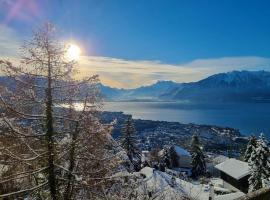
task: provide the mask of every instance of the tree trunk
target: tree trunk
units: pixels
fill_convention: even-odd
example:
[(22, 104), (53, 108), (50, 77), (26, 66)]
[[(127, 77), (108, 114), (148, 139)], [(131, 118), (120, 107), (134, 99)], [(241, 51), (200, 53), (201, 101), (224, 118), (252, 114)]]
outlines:
[(47, 93), (46, 112), (46, 138), (48, 153), (48, 180), (50, 189), (50, 193), (51, 197), (53, 200), (57, 200), (57, 195), (56, 182), (54, 164), (54, 145), (53, 134), (54, 136), (53, 125), (52, 106), (52, 100), (51, 75), (51, 67), (50, 54), (48, 57), (48, 84)]
[(74, 178), (72, 173), (74, 169), (75, 165), (75, 152), (77, 136), (78, 128), (78, 123), (76, 123), (76, 126), (75, 131), (72, 135), (72, 141), (70, 150), (69, 155), (69, 160), (70, 164), (68, 170), (68, 182), (65, 191), (64, 196), (64, 200), (68, 200), (71, 199), (72, 193), (73, 182), (73, 178)]

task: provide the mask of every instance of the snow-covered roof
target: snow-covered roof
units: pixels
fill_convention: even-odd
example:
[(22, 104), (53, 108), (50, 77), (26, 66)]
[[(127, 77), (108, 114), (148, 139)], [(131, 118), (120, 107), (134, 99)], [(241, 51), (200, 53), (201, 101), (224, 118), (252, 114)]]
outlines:
[(174, 146), (167, 146), (163, 149), (158, 152), (159, 157), (160, 156), (164, 155), (165, 151), (165, 149), (171, 148), (173, 147), (177, 154), (177, 155), (182, 156), (191, 156), (191, 155), (188, 151), (181, 147), (176, 145), (172, 145)]
[(215, 166), (216, 168), (234, 178), (238, 180), (250, 174), (250, 170), (247, 162), (245, 162), (232, 158), (231, 158)]
[(229, 158), (223, 155), (219, 155), (214, 158), (213, 159), (213, 163), (218, 164), (219, 164), (229, 159)]
[(186, 150), (176, 145), (174, 145), (174, 148), (177, 154), (181, 156), (191, 156), (189, 152)]

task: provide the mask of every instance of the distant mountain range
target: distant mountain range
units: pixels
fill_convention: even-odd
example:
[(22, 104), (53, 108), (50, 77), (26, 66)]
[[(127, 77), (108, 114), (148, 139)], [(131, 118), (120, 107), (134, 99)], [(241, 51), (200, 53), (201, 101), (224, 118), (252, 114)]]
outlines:
[(106, 100), (119, 101), (177, 101), (200, 102), (270, 102), (270, 72), (266, 71), (231, 71), (233, 72), (215, 74), (197, 82), (187, 83), (178, 83), (170, 81), (159, 81), (153, 85), (145, 86), (134, 89), (119, 89), (101, 85), (101, 90)]
[(134, 89), (122, 89), (107, 87), (109, 86), (100, 85), (101, 91), (106, 100), (119, 101), (123, 101), (127, 100), (129, 101), (133, 100), (134, 101), (138, 100), (138, 101), (142, 100), (147, 101), (147, 100), (151, 101), (156, 100), (161, 100), (161, 96), (166, 93), (172, 91), (173, 89), (177, 89), (181, 88), (182, 84), (171, 81), (159, 81), (154, 84), (148, 86), (144, 86)]
[[(207, 103), (239, 102), (270, 102), (270, 72), (266, 71), (231, 71), (233, 72), (215, 74), (197, 82), (185, 83), (178, 83), (171, 81), (159, 81), (154, 84), (148, 86), (144, 86), (134, 89), (124, 89), (114, 88), (100, 84), (101, 93), (104, 97), (105, 101), (179, 101)], [(16, 86), (12, 80), (7, 77), (0, 76), (0, 85), (9, 85), (11, 88)], [(39, 78), (36, 84), (46, 84), (46, 80), (42, 78)], [(86, 85), (84, 88), (86, 90), (90, 88)]]

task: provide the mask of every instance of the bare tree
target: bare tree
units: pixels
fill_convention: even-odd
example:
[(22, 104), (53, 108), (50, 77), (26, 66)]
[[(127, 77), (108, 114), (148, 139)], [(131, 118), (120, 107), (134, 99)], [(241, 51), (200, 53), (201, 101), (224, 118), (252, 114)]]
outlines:
[[(111, 125), (104, 125), (99, 122), (97, 112), (101, 105), (101, 101), (98, 89), (98, 76), (92, 76), (79, 81), (74, 79), (75, 67), (76, 62), (67, 60), (65, 56), (66, 46), (59, 42), (55, 34), (55, 27), (48, 23), (35, 32), (32, 39), (22, 47), (21, 63), (17, 67), (7, 60), (0, 60), (1, 72), (10, 79), (7, 83), (0, 87), (1, 124), (0, 147), (0, 162), (7, 169), (1, 174), (0, 189), (0, 198), (11, 197), (20, 197), (24, 196), (42, 199), (80, 199), (99, 198), (107, 183), (112, 180), (111, 173), (117, 162), (116, 156), (112, 154), (112, 140), (109, 134), (111, 130)], [(80, 101), (80, 109), (76, 108)]]

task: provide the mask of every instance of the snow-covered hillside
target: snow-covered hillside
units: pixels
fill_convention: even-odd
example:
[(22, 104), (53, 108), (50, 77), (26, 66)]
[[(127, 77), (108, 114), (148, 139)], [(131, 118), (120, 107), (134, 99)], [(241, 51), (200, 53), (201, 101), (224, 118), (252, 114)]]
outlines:
[[(199, 181), (185, 180), (175, 177), (165, 172), (162, 172), (149, 167), (145, 167), (139, 172), (134, 173), (133, 175), (129, 175), (129, 177), (134, 176), (143, 177), (143, 180), (142, 180), (134, 193), (139, 194), (140, 198), (137, 197), (137, 199), (147, 199), (170, 200), (208, 200), (210, 193), (210, 188), (209, 184), (201, 184)], [(235, 192), (229, 193), (231, 192), (221, 186), (222, 179), (216, 179), (210, 180), (214, 186), (215, 190), (224, 191), (228, 194), (222, 195), (215, 195), (215, 199), (223, 200), (232, 200), (245, 194), (241, 192)]]

